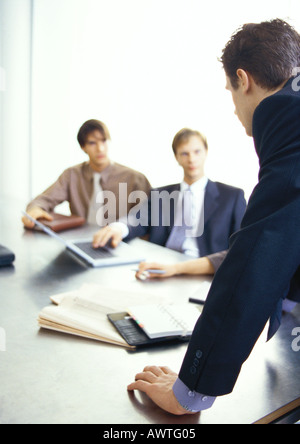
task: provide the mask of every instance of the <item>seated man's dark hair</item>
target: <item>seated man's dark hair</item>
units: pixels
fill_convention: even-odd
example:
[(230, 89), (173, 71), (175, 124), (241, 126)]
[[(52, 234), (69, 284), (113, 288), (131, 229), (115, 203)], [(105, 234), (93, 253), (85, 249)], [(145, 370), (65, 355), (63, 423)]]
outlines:
[(87, 136), (93, 132), (95, 131), (99, 131), (101, 133), (105, 140), (110, 140), (110, 134), (105, 124), (98, 120), (92, 119), (87, 121), (83, 124), (79, 130), (77, 137), (77, 139), (81, 147), (84, 147), (86, 143)]

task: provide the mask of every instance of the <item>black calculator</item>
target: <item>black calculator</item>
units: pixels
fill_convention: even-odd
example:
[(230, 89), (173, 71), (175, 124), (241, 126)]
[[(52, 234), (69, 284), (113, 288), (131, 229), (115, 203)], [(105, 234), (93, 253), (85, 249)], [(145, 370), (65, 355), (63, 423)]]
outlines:
[(0, 245), (0, 267), (3, 266), (7, 266), (12, 265), (15, 259), (15, 254), (10, 250), (2, 245)]

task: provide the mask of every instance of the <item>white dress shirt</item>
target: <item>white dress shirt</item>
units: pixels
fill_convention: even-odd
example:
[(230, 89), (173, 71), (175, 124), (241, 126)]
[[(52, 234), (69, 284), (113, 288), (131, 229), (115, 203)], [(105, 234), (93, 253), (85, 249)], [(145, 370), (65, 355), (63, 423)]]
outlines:
[[(197, 242), (197, 238), (202, 234), (204, 226), (204, 202), (205, 190), (207, 185), (208, 179), (206, 176), (204, 176), (196, 182), (189, 186), (184, 180), (181, 184), (181, 191), (182, 197), (184, 192), (189, 189), (192, 193), (192, 215), (191, 213), (192, 231), (195, 233), (196, 237), (187, 237), (183, 244), (183, 251), (186, 255), (197, 258), (200, 257), (200, 253)], [(176, 217), (180, 217), (176, 213)], [(179, 208), (181, 207), (179, 204)]]
[(93, 225), (97, 224), (101, 227), (103, 227), (104, 226), (102, 218), (99, 220), (98, 210), (103, 206), (103, 191), (102, 187), (100, 183), (101, 178), (101, 174), (94, 171), (93, 176), (93, 192), (90, 203), (88, 214), (88, 223)]

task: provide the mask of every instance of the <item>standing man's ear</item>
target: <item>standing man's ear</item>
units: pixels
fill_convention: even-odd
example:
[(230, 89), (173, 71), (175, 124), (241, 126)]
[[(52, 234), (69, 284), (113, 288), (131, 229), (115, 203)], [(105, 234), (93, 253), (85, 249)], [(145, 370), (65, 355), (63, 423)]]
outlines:
[(238, 69), (236, 73), (238, 78), (239, 78), (239, 84), (242, 89), (244, 92), (248, 92), (251, 86), (251, 79), (249, 75), (246, 71), (242, 69)]

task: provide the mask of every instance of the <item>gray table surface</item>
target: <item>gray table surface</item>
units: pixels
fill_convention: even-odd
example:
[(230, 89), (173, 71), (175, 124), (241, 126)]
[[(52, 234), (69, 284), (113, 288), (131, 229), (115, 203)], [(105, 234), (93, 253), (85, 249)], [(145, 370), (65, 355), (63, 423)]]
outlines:
[[(90, 268), (75, 260), (60, 243), (43, 234), (24, 231), (20, 219), (24, 203), (1, 197), (0, 202), (0, 243), (12, 249), (16, 255), (14, 266), (0, 269), (0, 326), (6, 332), (6, 351), (0, 352), (0, 424), (171, 424), (243, 424), (252, 423), (288, 403), (300, 397), (300, 380), (299, 375), (300, 353), (292, 350), (292, 330), (300, 325), (300, 308), (284, 317), (282, 326), (273, 340), (267, 343), (260, 339), (244, 367), (232, 394), (219, 397), (211, 409), (195, 415), (178, 417), (165, 413), (141, 392), (128, 393), (126, 387), (146, 365), (166, 365), (178, 372), (187, 346), (183, 344), (154, 347), (133, 353), (119, 347), (61, 333), (40, 329), (37, 324), (37, 316), (41, 309), (49, 304), (51, 295), (79, 288), (84, 283), (96, 283), (100, 285), (112, 285), (117, 288), (168, 295), (176, 301), (185, 301), (198, 290), (204, 277), (180, 277), (150, 282), (140, 282), (135, 279), (132, 265), (97, 269)], [(186, 259), (181, 255), (138, 239), (132, 242), (133, 247), (145, 252), (147, 259), (162, 262), (173, 262)], [(67, 238), (86, 237), (87, 229), (79, 229), (63, 234)]]

